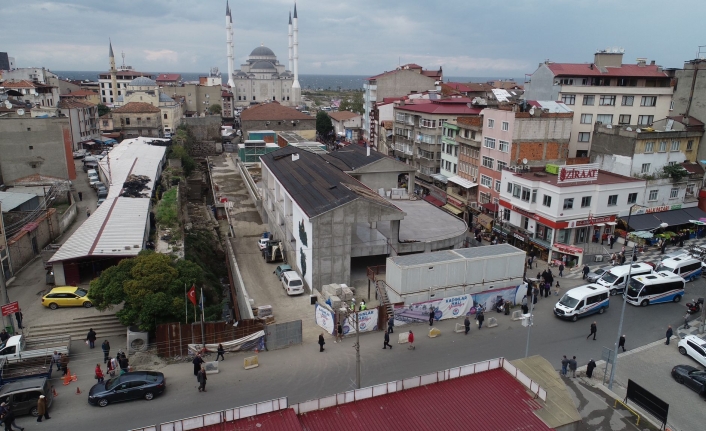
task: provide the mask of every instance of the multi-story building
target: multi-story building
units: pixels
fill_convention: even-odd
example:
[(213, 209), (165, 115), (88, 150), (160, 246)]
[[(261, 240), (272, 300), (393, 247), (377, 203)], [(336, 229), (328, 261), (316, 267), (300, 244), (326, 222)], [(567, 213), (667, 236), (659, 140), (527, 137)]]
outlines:
[(167, 73), (164, 73), (157, 75), (155, 81), (161, 86), (175, 86), (180, 84), (181, 78), (181, 74)]
[[(673, 100), (673, 109), (671, 115), (677, 115), (686, 118), (692, 117), (698, 120), (702, 123), (706, 123), (706, 59), (703, 57), (685, 62), (683, 69), (675, 70), (676, 85), (674, 89)], [(702, 160), (706, 159), (706, 135), (702, 135), (698, 151), (698, 160)]]
[(601, 238), (604, 233), (612, 233), (619, 215), (627, 215), (631, 207), (640, 201), (645, 189), (645, 181), (600, 170), (594, 165), (565, 165), (558, 167), (558, 174), (549, 173), (542, 167), (536, 167), (524, 172), (503, 171), (499, 204), (501, 208), (502, 227), (495, 227), (496, 231), (507, 235), (508, 242), (527, 251), (534, 249), (543, 260), (561, 260), (565, 254), (569, 263), (581, 265), (586, 255), (605, 254), (604, 247), (592, 243), (594, 238)]
[(98, 121), (98, 113), (96, 105), (89, 102), (77, 100), (69, 99), (59, 101), (59, 107), (61, 115), (69, 118), (72, 141), (72, 147), (74, 151), (81, 148), (81, 143), (100, 138), (100, 133)]
[(335, 131), (338, 136), (343, 136), (352, 141), (356, 141), (359, 137), (361, 126), (362, 116), (357, 113), (349, 111), (338, 111), (329, 113), (329, 117), (330, 117)]
[[(407, 64), (398, 67), (394, 70), (367, 78), (364, 83), (364, 92), (363, 137), (370, 140), (377, 149), (377, 138), (370, 139), (371, 125), (370, 113), (377, 101), (382, 101), (386, 98), (402, 97), (414, 93), (420, 93), (430, 90), (435, 90), (438, 82), (443, 81), (443, 73), (441, 68), (437, 71), (424, 70), (421, 66), (414, 64)], [(377, 131), (377, 123), (372, 130)]]
[(99, 93), (95, 91), (90, 90), (86, 90), (80, 89), (72, 92), (60, 95), (61, 100), (76, 100), (90, 103), (94, 105), (97, 105), (101, 103), (101, 99)]
[(124, 138), (136, 138), (141, 136), (150, 137), (160, 137), (162, 134), (161, 109), (146, 102), (130, 102), (113, 110), (112, 113), (113, 122), (115, 130), (121, 130)]
[(37, 108), (38, 116), (44, 109), (47, 113), (55, 112), (59, 99), (59, 92), (57, 87), (25, 80), (15, 81), (3, 82), (2, 86), (6, 92), (13, 91), (17, 93), (7, 93), (14, 94), (16, 99), (23, 101), (27, 104), (31, 104), (33, 108)]
[(456, 140), (456, 138), (460, 129), (457, 124), (457, 119), (450, 119), (442, 125), (442, 142), (441, 149), (440, 174), (449, 178), (457, 175), (458, 169), (459, 146)]
[[(164, 93), (164, 89), (159, 87), (155, 80), (144, 77), (140, 77), (131, 81), (126, 87), (123, 95), (118, 96), (117, 101), (113, 104), (119, 107), (133, 102), (148, 103), (159, 109), (161, 113), (158, 120), (161, 124), (162, 130), (159, 135), (173, 133), (181, 123), (182, 119), (182, 105)], [(166, 87), (170, 89), (178, 87)]]
[(637, 124), (641, 127), (647, 127), (655, 121), (668, 116), (673, 90), (670, 77), (653, 61), (648, 65), (646, 59), (638, 59), (637, 64), (622, 64), (623, 52), (616, 49), (612, 51), (600, 51), (595, 54), (593, 63), (585, 64), (556, 63), (548, 61), (541, 63), (525, 86), (526, 90), (524, 96), (528, 100), (560, 100), (571, 108), (574, 112), (571, 141), (569, 147), (569, 157), (588, 157), (590, 152), (594, 122), (615, 125)]
[[(223, 100), (223, 93), (222, 86), (214, 86), (191, 83), (186, 83), (181, 86), (167, 87), (163, 88), (163, 92), (175, 100), (180, 97), (185, 99), (184, 112), (186, 116), (200, 116), (207, 115), (209, 107), (214, 104), (220, 104), (222, 108), (222, 116), (224, 111), (223, 108), (225, 104)], [(227, 98), (231, 101), (230, 105), (237, 105), (232, 94), (229, 92)]]
[(133, 70), (131, 66), (123, 66), (117, 70), (116, 76), (117, 94), (114, 94), (111, 81), (111, 72), (99, 73), (99, 80), (101, 101), (103, 104), (112, 105), (116, 101), (118, 96), (122, 96), (127, 89), (128, 84), (136, 78), (143, 77), (153, 79), (154, 75), (150, 73), (140, 72)]

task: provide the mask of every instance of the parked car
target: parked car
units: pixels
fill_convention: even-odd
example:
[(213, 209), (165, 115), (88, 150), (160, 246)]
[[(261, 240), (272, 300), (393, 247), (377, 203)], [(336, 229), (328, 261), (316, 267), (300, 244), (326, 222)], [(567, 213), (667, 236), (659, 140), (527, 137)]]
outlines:
[(86, 150), (82, 149), (74, 152), (73, 153), (73, 158), (76, 159), (83, 159), (87, 154)]
[(105, 184), (103, 182), (99, 181), (93, 185), (93, 187), (97, 192), (100, 188), (107, 189)]
[(42, 305), (51, 309), (54, 310), (60, 307), (82, 306), (86, 308), (92, 307), (93, 305), (88, 295), (88, 291), (74, 286), (64, 286), (51, 289), (51, 291), (42, 297)]
[(593, 283), (595, 283), (605, 272), (609, 271), (611, 267), (610, 266), (607, 266), (603, 267), (597, 268), (588, 273), (587, 278), (588, 282)]
[(706, 371), (700, 370), (694, 367), (687, 365), (677, 365), (672, 369), (671, 374), (674, 379), (679, 383), (684, 385), (693, 390), (702, 397), (706, 398)]
[(694, 335), (688, 335), (678, 342), (678, 349), (681, 354), (690, 356), (691, 358), (695, 360), (703, 366), (706, 367), (706, 341)]
[(30, 414), (35, 417), (38, 416), (37, 403), (40, 395), (44, 395), (46, 399), (46, 403), (47, 413), (50, 408), (53, 401), (51, 386), (48, 379), (44, 378), (31, 378), (8, 383), (4, 385), (0, 389), (0, 402), (7, 404), (16, 415), (23, 415)]
[(106, 198), (104, 197), (99, 197), (99, 198), (96, 205), (98, 208), (104, 201), (105, 203)]
[(89, 404), (104, 407), (112, 403), (132, 400), (144, 398), (149, 401), (164, 392), (166, 384), (163, 373), (151, 371), (138, 371), (136, 372), (129, 372), (95, 385), (90, 389), (88, 399)]
[(97, 197), (100, 199), (106, 200), (104, 199), (107, 198), (108, 193), (107, 189), (103, 188), (104, 189), (99, 189), (97, 192)]
[(304, 293), (303, 281), (295, 271), (287, 271), (282, 274), (281, 281), (287, 295), (295, 295)]
[(278, 265), (273, 273), (281, 280), (282, 278), (283, 273), (289, 271), (293, 271), (293, 270), (290, 265), (282, 264), (283, 265)]

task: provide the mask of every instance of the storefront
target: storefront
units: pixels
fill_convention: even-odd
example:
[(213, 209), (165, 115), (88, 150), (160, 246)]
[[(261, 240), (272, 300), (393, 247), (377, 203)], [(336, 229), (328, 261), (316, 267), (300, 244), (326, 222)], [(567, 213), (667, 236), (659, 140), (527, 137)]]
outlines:
[(583, 264), (583, 249), (578, 247), (558, 243), (554, 243), (552, 247), (552, 253), (551, 258), (553, 263), (558, 266), (561, 263), (568, 267), (573, 267)]

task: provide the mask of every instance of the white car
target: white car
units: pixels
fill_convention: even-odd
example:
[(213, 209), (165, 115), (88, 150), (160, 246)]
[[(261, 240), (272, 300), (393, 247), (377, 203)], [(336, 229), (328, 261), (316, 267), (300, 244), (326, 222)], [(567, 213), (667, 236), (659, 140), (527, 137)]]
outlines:
[(260, 238), (258, 242), (258, 246), (261, 251), (265, 249), (267, 247), (268, 243), (271, 239), (271, 238), (267, 237), (269, 238)]
[(706, 341), (694, 335), (688, 335), (678, 342), (678, 351), (683, 355), (688, 355), (703, 366), (706, 367)]

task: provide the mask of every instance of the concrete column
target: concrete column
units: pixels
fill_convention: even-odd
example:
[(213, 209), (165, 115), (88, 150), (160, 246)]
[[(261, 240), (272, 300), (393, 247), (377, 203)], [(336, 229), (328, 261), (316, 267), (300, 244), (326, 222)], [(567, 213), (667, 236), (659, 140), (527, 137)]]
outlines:
[(392, 220), (388, 223), (390, 223), (390, 235), (389, 242), (391, 247), (390, 252), (390, 256), (397, 256), (397, 251), (399, 244), (399, 236), (400, 220)]
[(431, 248), (431, 242), (425, 242), (425, 246), (424, 253), (430, 253), (432, 251)]
[(415, 175), (414, 171), (408, 174), (409, 178), (408, 185), (408, 194), (411, 195), (414, 193)]

